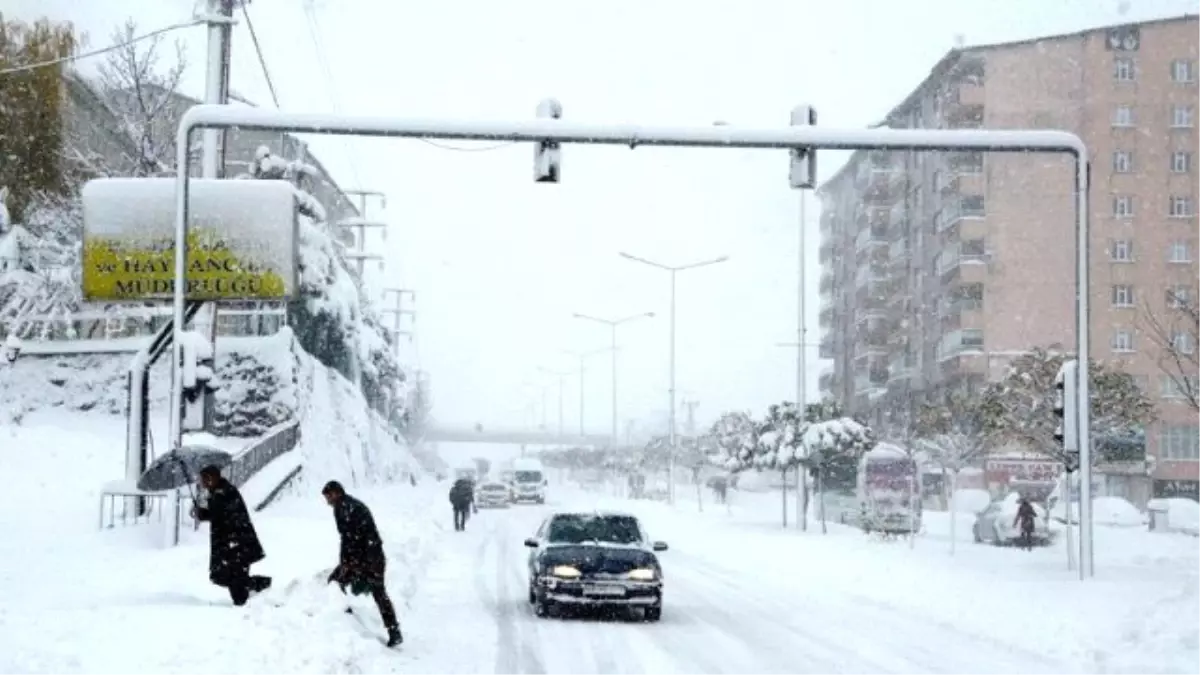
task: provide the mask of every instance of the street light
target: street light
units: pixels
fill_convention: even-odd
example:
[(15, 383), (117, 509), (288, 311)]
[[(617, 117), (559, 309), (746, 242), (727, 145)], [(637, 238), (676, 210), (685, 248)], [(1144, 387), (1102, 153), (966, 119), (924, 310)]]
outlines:
[(585, 352), (577, 352), (569, 350), (564, 350), (564, 353), (579, 358), (579, 430), (581, 438), (585, 436), (585, 361), (587, 357), (610, 351), (611, 348), (603, 348)]
[(730, 258), (726, 255), (712, 259), (676, 266), (671, 266), (635, 256), (625, 252), (619, 252), (621, 257), (669, 272), (671, 281), (670, 320), (670, 365), (669, 408), (668, 501), (673, 504), (675, 488), (674, 481), (674, 468), (676, 448), (676, 408), (675, 404), (676, 338), (676, 274), (681, 271), (693, 269), (725, 262)]
[(617, 395), (617, 357), (616, 328), (625, 323), (639, 319), (656, 317), (654, 312), (646, 312), (614, 320), (577, 313), (572, 314), (574, 318), (592, 321), (609, 326), (611, 331), (612, 370), (611, 441), (612, 448), (617, 446), (617, 422), (618, 418)]
[(558, 396), (559, 400), (558, 413), (558, 434), (561, 446), (562, 444), (562, 438), (564, 431), (564, 409), (563, 405), (564, 399), (564, 384), (567, 373), (551, 370), (543, 367), (539, 367), (539, 371), (549, 375), (556, 376), (559, 380), (559, 392)]

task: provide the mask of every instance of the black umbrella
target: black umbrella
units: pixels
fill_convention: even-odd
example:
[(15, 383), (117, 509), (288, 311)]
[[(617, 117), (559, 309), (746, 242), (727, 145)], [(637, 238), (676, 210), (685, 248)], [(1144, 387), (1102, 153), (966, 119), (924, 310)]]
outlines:
[(207, 446), (184, 446), (156, 458), (141, 476), (136, 484), (139, 489), (147, 491), (160, 491), (173, 489), (194, 483), (201, 469), (207, 466), (214, 465), (221, 469), (232, 463), (233, 457), (227, 452)]

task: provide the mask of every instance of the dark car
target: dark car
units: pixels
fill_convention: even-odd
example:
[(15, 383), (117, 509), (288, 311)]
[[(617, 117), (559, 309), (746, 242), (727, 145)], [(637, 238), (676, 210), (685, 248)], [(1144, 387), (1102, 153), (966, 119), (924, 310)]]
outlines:
[(551, 616), (564, 607), (583, 607), (640, 609), (645, 621), (657, 621), (661, 618), (663, 594), (663, 572), (656, 552), (668, 549), (664, 542), (650, 542), (636, 516), (622, 513), (581, 513), (561, 512), (550, 515), (542, 524), (534, 537), (525, 540), (525, 545), (532, 549), (529, 558), (529, 599), (539, 617)]

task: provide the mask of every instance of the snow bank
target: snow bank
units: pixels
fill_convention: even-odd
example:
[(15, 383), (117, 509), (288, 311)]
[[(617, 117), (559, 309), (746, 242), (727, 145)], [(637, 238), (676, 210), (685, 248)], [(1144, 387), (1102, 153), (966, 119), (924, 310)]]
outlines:
[(978, 513), (986, 509), (990, 504), (992, 500), (990, 495), (986, 490), (978, 489), (958, 489), (954, 495), (954, 508), (957, 513)]
[(1193, 533), (1200, 532), (1200, 502), (1185, 498), (1157, 498), (1149, 501), (1147, 505), (1148, 510), (1165, 510), (1167, 514), (1167, 529)]
[[(1145, 525), (1147, 521), (1146, 516), (1128, 501), (1118, 497), (1095, 497), (1092, 501), (1094, 523), (1098, 525), (1121, 527), (1139, 527)], [(1060, 499), (1055, 501), (1051, 513), (1052, 518), (1059, 522), (1066, 522), (1066, 502)], [(1077, 499), (1071, 504), (1072, 514), (1072, 523), (1079, 523), (1080, 504)]]
[(407, 482), (410, 475), (418, 472), (419, 465), (400, 434), (369, 407), (360, 389), (335, 370), (325, 366), (314, 358), (301, 352), (300, 390), (302, 395), (300, 452), (304, 459), (304, 470), (300, 483), (311, 490), (318, 490), (327, 480), (338, 480), (347, 486), (374, 485), (391, 482)]

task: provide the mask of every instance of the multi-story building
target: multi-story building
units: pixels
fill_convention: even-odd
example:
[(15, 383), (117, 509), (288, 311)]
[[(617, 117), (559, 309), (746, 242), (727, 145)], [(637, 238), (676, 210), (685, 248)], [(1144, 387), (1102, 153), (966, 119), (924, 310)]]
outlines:
[[(1066, 156), (977, 153), (913, 153), (859, 152), (821, 188), (821, 355), (834, 363), (821, 379), (822, 391), (882, 423), (917, 393), (955, 385), (973, 389), (1004, 373), (1008, 360), (1033, 348), (1074, 344), (1074, 259), (1073, 162)], [(884, 124), (899, 128), (1053, 128), (1078, 133), (1091, 152), (1091, 324), (1093, 352), (1096, 358), (1120, 361), (1159, 403), (1158, 427), (1147, 432), (1153, 475), (1110, 476), (1111, 490), (1140, 501), (1153, 494), (1200, 494), (1197, 410), (1180, 402), (1177, 387), (1159, 363), (1161, 351), (1144, 331), (1146, 313), (1166, 313), (1179, 298), (1195, 300), (1197, 291), (1197, 17), (1187, 16), (1023, 41), (951, 50), (914, 91), (888, 114)], [(1176, 337), (1179, 349), (1196, 350), (1194, 334)]]

